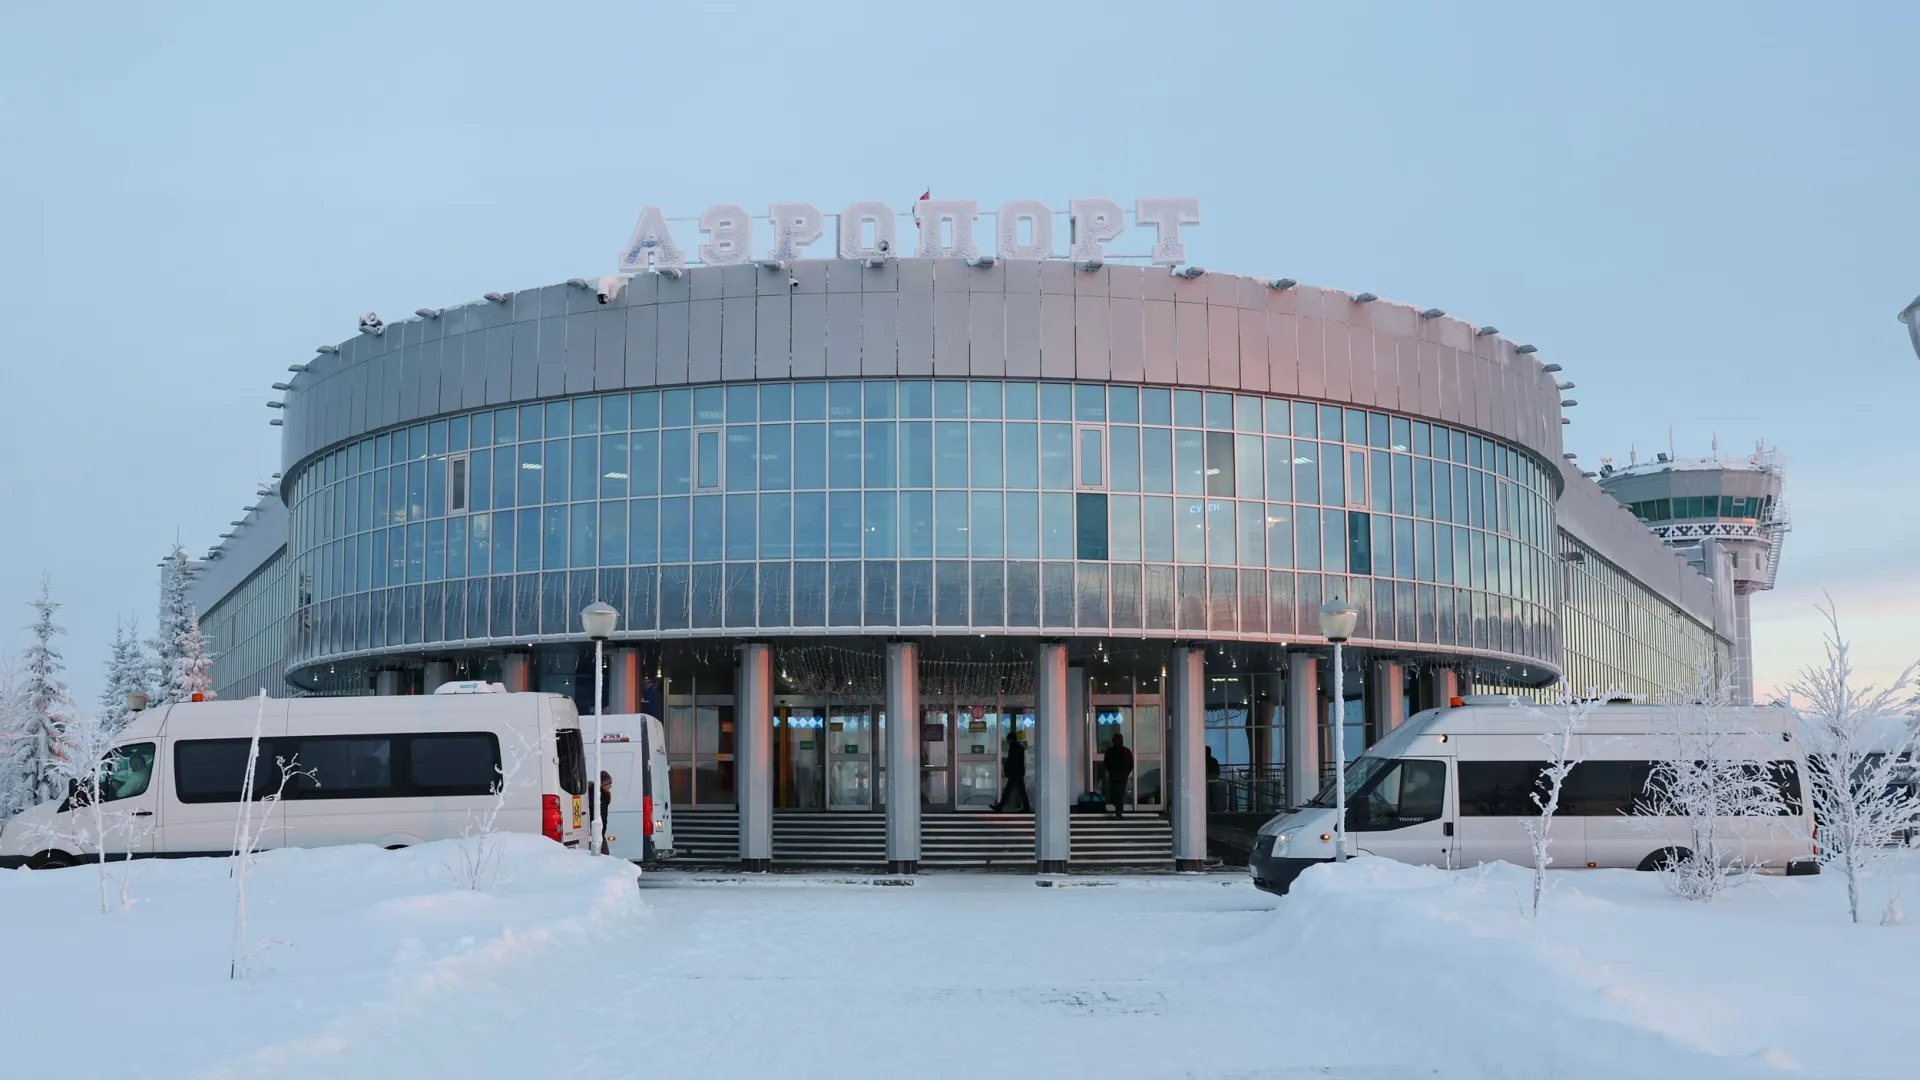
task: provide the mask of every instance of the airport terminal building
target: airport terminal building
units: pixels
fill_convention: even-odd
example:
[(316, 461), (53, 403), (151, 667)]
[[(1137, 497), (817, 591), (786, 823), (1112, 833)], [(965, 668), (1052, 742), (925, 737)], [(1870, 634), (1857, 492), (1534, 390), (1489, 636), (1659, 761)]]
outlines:
[[(1435, 310), (1291, 282), (1096, 259), (895, 257), (841, 242), (841, 257), (644, 266), (628, 277), (547, 285), (378, 324), (295, 365), (274, 413), (284, 435), (277, 482), (200, 565), (194, 584), (221, 695), (421, 693), (464, 677), (568, 694), (591, 713), (594, 654), (578, 612), (601, 599), (622, 613), (608, 650), (609, 711), (657, 713), (667, 727), (676, 817), (695, 854), (748, 865), (1196, 864), (1207, 856), (1207, 816), (1262, 813), (1309, 796), (1330, 773), (1328, 724), (1345, 723), (1350, 753), (1412, 712), (1472, 687), (1611, 689), (1655, 695), (1707, 671), (1731, 676), (1737, 626), (1725, 557), (1677, 554), (1564, 454), (1562, 378), (1529, 347)], [(1135, 755), (1124, 822), (1075, 812), (1116, 733)], [(1360, 609), (1337, 709), (1317, 609), (1334, 598)], [(1025, 742), (1037, 815), (997, 813), (1008, 734)]]

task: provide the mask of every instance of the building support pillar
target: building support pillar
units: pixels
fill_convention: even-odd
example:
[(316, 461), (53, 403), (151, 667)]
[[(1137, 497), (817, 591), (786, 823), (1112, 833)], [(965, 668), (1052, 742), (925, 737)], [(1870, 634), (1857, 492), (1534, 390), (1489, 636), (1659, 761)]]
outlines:
[(887, 854), (889, 872), (899, 874), (916, 873), (921, 852), (921, 796), (917, 644), (910, 642), (895, 642), (888, 644), (885, 675), (886, 745), (886, 776), (885, 783)]
[(1035, 656), (1035, 743), (1032, 754), (1036, 784), (1035, 854), (1038, 873), (1058, 873), (1066, 871), (1071, 853), (1068, 722), (1068, 674), (1065, 645), (1051, 642), (1038, 645)]
[(502, 655), (500, 659), (500, 681), (507, 691), (516, 693), (529, 691), (530, 681), (531, 654), (524, 652), (514, 652)]
[(639, 650), (631, 647), (621, 647), (608, 650), (608, 695), (606, 710), (609, 715), (634, 715), (640, 713), (640, 659)]
[(441, 686), (452, 681), (453, 665), (448, 661), (429, 661), (424, 664), (423, 675), (423, 694), (433, 694)]
[(1170, 650), (1167, 682), (1171, 731), (1167, 749), (1175, 867), (1179, 871), (1199, 871), (1205, 868), (1207, 851), (1205, 752), (1205, 649), (1197, 646), (1176, 646)]
[(1319, 658), (1308, 652), (1288, 652), (1288, 667), (1286, 722), (1286, 800), (1289, 806), (1300, 807), (1319, 792), (1321, 772)]
[(1405, 696), (1405, 674), (1403, 664), (1390, 660), (1375, 660), (1369, 667), (1366, 700), (1370, 723), (1369, 737), (1373, 740), (1383, 738), (1403, 722), (1407, 714)]
[(771, 649), (766, 643), (749, 643), (739, 646), (735, 688), (735, 749), (740, 869), (747, 871), (767, 871), (772, 865), (772, 694)]
[(1416, 703), (1418, 711), (1448, 707), (1452, 698), (1459, 695), (1457, 673), (1451, 669), (1426, 670), (1419, 678), (1419, 697)]
[(378, 670), (375, 674), (375, 695), (380, 696), (397, 696), (402, 693), (404, 672), (390, 668)]

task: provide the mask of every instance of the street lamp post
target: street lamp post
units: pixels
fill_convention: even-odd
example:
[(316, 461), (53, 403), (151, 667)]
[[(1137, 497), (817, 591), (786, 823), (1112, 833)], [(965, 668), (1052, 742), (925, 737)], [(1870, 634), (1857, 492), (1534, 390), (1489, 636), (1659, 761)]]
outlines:
[(603, 851), (607, 833), (606, 811), (601, 800), (600, 785), (603, 760), (603, 644), (614, 630), (620, 615), (616, 609), (602, 601), (596, 601), (581, 611), (582, 625), (595, 646), (594, 698), (595, 746), (593, 773), (588, 794), (595, 824), (594, 834), (590, 838), (590, 853), (598, 854)]
[(1346, 801), (1344, 776), (1346, 765), (1344, 729), (1345, 713), (1343, 675), (1343, 644), (1352, 634), (1357, 622), (1358, 610), (1346, 602), (1336, 599), (1322, 606), (1319, 612), (1319, 623), (1322, 634), (1333, 645), (1332, 670), (1333, 682), (1332, 691), (1335, 714), (1332, 721), (1334, 750), (1336, 761), (1334, 790), (1336, 815), (1335, 828), (1335, 862), (1347, 861)]

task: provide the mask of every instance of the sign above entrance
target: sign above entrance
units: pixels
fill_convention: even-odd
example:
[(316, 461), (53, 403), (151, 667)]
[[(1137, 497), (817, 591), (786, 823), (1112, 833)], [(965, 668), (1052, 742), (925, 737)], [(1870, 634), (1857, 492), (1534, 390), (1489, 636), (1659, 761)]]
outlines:
[[(980, 266), (998, 259), (1041, 260), (1063, 257), (1055, 249), (1054, 220), (1058, 212), (1037, 199), (1013, 199), (994, 210), (994, 254), (983, 256), (976, 238), (976, 223), (982, 213), (975, 199), (933, 199), (929, 193), (915, 202), (910, 212), (897, 211), (880, 201), (856, 201), (835, 215), (837, 257), (876, 264), (899, 257), (899, 217), (910, 216), (917, 235), (916, 257), (963, 259)], [(704, 240), (696, 245), (697, 263), (709, 266), (736, 265), (752, 262), (754, 222), (763, 222), (772, 235), (761, 264), (774, 269), (799, 258), (824, 235), (827, 215), (809, 203), (775, 203), (762, 215), (753, 215), (737, 204), (709, 206), (697, 219), (668, 219), (657, 205), (644, 208), (618, 260), (618, 273), (678, 273), (689, 264), (684, 250), (673, 236), (669, 221), (695, 222)], [(1092, 268), (1110, 257), (1106, 245), (1126, 233), (1128, 211), (1109, 197), (1070, 199), (1066, 259)], [(1131, 213), (1134, 227), (1153, 229), (1155, 239), (1148, 257), (1153, 265), (1175, 267), (1187, 262), (1180, 228), (1200, 223), (1199, 200), (1192, 197), (1138, 198)]]

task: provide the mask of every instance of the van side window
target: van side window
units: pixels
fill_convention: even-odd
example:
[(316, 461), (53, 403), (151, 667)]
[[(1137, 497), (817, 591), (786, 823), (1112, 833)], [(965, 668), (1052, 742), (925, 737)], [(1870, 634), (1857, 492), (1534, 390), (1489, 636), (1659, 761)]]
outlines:
[[(176, 796), (181, 803), (240, 802), (244, 784), (250, 739), (181, 740), (174, 744), (175, 784)], [(260, 761), (255, 768), (254, 797), (259, 800), (279, 789), (278, 774), (272, 774), (270, 742), (262, 739)]]
[(1402, 759), (1377, 774), (1370, 783), (1357, 792), (1349, 807), (1349, 827), (1357, 831), (1377, 831), (1403, 828), (1439, 819), (1443, 814), (1446, 773), (1445, 762), (1432, 760)]
[(445, 734), (415, 735), (409, 739), (408, 793), (421, 796), (485, 795), (493, 793), (501, 780), (498, 737), (490, 733)]
[(279, 739), (276, 754), (291, 760), (295, 768), (311, 774), (297, 776), (288, 793), (288, 798), (303, 799), (375, 798), (394, 797), (404, 794), (394, 783), (393, 740), (387, 736), (303, 737)]
[[(1659, 802), (1658, 793), (1650, 790), (1658, 779), (1655, 762), (1644, 760), (1587, 760), (1574, 767), (1562, 785), (1557, 813), (1567, 816), (1606, 817), (1641, 814)], [(1463, 816), (1538, 817), (1540, 810), (1531, 797), (1536, 792), (1544, 799), (1547, 791), (1545, 762), (1492, 761), (1459, 761), (1458, 770), (1460, 789), (1459, 813)], [(1791, 760), (1779, 760), (1765, 765), (1780, 790), (1787, 816), (1800, 814), (1801, 788), (1797, 769)]]
[(1530, 796), (1537, 790), (1544, 796), (1545, 788), (1541, 782), (1546, 766), (1543, 762), (1515, 761), (1478, 761), (1460, 760), (1458, 764), (1459, 788), (1459, 812), (1461, 816), (1537, 816), (1540, 812)]

